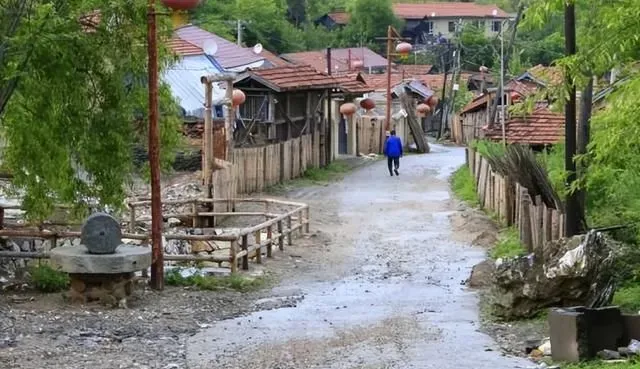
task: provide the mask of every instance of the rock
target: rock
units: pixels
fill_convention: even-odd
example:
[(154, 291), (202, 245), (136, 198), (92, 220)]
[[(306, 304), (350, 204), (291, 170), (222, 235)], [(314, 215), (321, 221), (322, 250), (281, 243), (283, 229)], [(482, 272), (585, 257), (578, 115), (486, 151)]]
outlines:
[(493, 273), (495, 269), (495, 264), (492, 260), (488, 259), (474, 266), (471, 273), (470, 277), (467, 282), (467, 285), (470, 287), (477, 288), (489, 286), (491, 283)]
[(598, 357), (604, 360), (618, 360), (622, 357), (621, 356), (617, 351), (610, 350), (606, 350), (606, 349), (599, 352), (597, 353)]
[(557, 306), (585, 306), (596, 300), (598, 307), (610, 303), (613, 296), (613, 289), (611, 285), (615, 257), (614, 251), (617, 247), (614, 242), (607, 239), (603, 234), (592, 231), (587, 234), (552, 242), (545, 249), (550, 250), (549, 255), (542, 255), (546, 263), (542, 263), (539, 258), (529, 256), (503, 260), (501, 264), (496, 263), (496, 269), (493, 275), (493, 312), (496, 316), (508, 320), (533, 317), (548, 307)]
[(30, 241), (25, 241), (22, 243), (21, 250), (21, 251), (26, 252), (28, 252), (32, 250), (31, 243)]
[(542, 352), (544, 356), (551, 356), (552, 353), (551, 348), (551, 343), (549, 338), (547, 338), (538, 348), (538, 350)]
[(180, 225), (182, 223), (180, 219), (174, 218), (172, 217), (167, 220), (167, 223), (169, 227), (174, 227)]

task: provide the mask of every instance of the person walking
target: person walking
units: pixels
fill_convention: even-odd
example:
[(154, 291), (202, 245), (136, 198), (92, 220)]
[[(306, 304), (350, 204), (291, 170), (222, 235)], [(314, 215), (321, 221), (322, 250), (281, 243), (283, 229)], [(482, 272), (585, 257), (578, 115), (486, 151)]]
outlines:
[(403, 149), (402, 142), (400, 138), (396, 136), (395, 130), (391, 130), (390, 135), (387, 139), (384, 145), (384, 149), (383, 153), (387, 158), (388, 169), (391, 176), (395, 175), (399, 177), (399, 161), (403, 154)]

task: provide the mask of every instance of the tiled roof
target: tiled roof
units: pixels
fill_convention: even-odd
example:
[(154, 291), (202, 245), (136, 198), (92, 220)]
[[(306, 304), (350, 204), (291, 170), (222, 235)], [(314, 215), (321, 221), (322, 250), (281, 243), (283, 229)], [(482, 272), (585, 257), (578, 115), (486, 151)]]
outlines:
[[(444, 82), (444, 74), (413, 74), (397, 72), (391, 73), (391, 83), (392, 87), (404, 81), (415, 80), (419, 81), (434, 91), (441, 90)], [(367, 84), (368, 85), (378, 91), (386, 90), (387, 84), (387, 77), (386, 72), (382, 74), (368, 74), (363, 76)], [(469, 74), (461, 73), (461, 81), (464, 81), (468, 78)], [(451, 84), (451, 73), (447, 77), (448, 84)]]
[(239, 46), (234, 43), (207, 31), (193, 25), (186, 25), (178, 28), (174, 32), (174, 36), (190, 43), (200, 48), (204, 47), (205, 41), (214, 42), (217, 46), (217, 51), (215, 57), (225, 69), (243, 66), (263, 61), (264, 58), (254, 53), (249, 49)]
[[(264, 50), (259, 54), (271, 65), (265, 68), (277, 67), (291, 65), (293, 64), (289, 62), (284, 59), (281, 58), (275, 54), (267, 50)], [(250, 50), (253, 48), (249, 48)]]
[(473, 99), (468, 104), (464, 106), (460, 112), (460, 114), (463, 114), (475, 111), (483, 107), (486, 107), (488, 102), (491, 100), (492, 96), (491, 94), (482, 94), (478, 96), (477, 96)]
[[(458, 17), (469, 18), (508, 18), (508, 14), (495, 5), (483, 4), (479, 4), (468, 2), (431, 2), (427, 3), (408, 3), (402, 4), (398, 3), (393, 5), (393, 11), (397, 17), (405, 19), (422, 19), (426, 17), (431, 18), (454, 18)], [(497, 12), (496, 16), (492, 15), (495, 10)]]
[(262, 84), (279, 92), (284, 91), (319, 89), (326, 89), (339, 87), (337, 81), (331, 76), (317, 72), (312, 66), (292, 65), (277, 67), (266, 69), (260, 69), (248, 71), (246, 78), (251, 78)]
[(339, 89), (346, 93), (357, 94), (361, 94), (371, 92), (375, 90), (366, 84), (363, 76), (359, 73), (346, 73), (343, 74), (332, 76), (335, 79), (339, 86)]
[(562, 70), (558, 67), (552, 66), (545, 66), (538, 64), (525, 72), (525, 73), (516, 79), (520, 80), (524, 80), (528, 77), (532, 77), (536, 80), (546, 85), (559, 85), (563, 83), (563, 74)]
[(404, 64), (400, 64), (396, 66), (396, 69), (400, 71), (401, 73), (403, 70), (405, 74), (410, 75), (420, 75), (427, 74), (432, 70), (433, 66), (434, 65), (416, 65)]
[[(550, 111), (547, 107), (540, 107), (530, 114), (525, 116), (512, 116), (506, 123), (505, 127), (506, 141), (510, 144), (524, 144), (537, 145), (556, 144), (564, 139), (564, 115)], [(487, 130), (485, 137), (498, 141), (502, 139), (501, 125), (495, 125)]]
[(345, 25), (349, 23), (350, 18), (350, 14), (344, 11), (338, 11), (334, 12), (331, 12), (327, 14), (328, 17), (332, 19), (335, 23), (341, 25)]
[(188, 56), (203, 55), (204, 53), (202, 48), (191, 43), (176, 37), (174, 37), (167, 42), (167, 46), (176, 54), (180, 56)]
[[(359, 48), (344, 48), (332, 49), (332, 65), (333, 73), (347, 72), (351, 71), (348, 64), (350, 52), (350, 58), (352, 63), (358, 60), (362, 61), (364, 69), (373, 68), (386, 67), (387, 63), (387, 59), (365, 47)], [(312, 65), (317, 71), (327, 73), (327, 61), (326, 50), (318, 50), (312, 51), (284, 54), (281, 57), (296, 64), (303, 65)]]

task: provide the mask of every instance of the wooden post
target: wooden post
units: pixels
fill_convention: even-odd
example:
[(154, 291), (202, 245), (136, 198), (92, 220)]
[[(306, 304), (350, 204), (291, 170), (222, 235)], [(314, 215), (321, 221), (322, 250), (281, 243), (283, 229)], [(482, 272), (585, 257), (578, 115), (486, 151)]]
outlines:
[[(233, 80), (227, 80), (226, 95), (225, 97), (228, 109), (227, 114), (225, 121), (226, 148), (225, 160), (230, 161), (231, 153), (233, 146), (233, 127), (235, 119), (235, 110), (232, 102), (233, 94)], [(213, 148), (211, 145), (211, 153), (213, 153)]]
[[(256, 250), (256, 263), (258, 264), (262, 264), (262, 255), (261, 250), (262, 250), (261, 246), (257, 246), (259, 247)], [(255, 240), (257, 245), (260, 245), (261, 243), (261, 230), (257, 230), (255, 234)]]
[(129, 225), (128, 229), (130, 233), (135, 233), (136, 217), (136, 208), (134, 205), (130, 204), (129, 203), (130, 214), (130, 218)]
[(288, 246), (291, 246), (292, 244), (292, 218), (293, 217), (289, 216), (287, 218), (287, 226), (288, 230), (287, 235), (287, 242)]
[(272, 227), (270, 224), (267, 228), (267, 238), (269, 241), (269, 242), (267, 246), (267, 256), (268, 258), (272, 258), (273, 257), (272, 252), (273, 244), (273, 240)]
[(242, 258), (242, 268), (243, 270), (247, 270), (249, 269), (249, 265), (248, 244), (248, 234), (247, 236), (246, 234), (242, 236), (242, 243), (241, 247), (244, 252), (245, 250), (245, 254)]
[(304, 218), (303, 213), (304, 215), (304, 211), (302, 208), (298, 213), (298, 222), (300, 227), (299, 230), (299, 234), (301, 237), (304, 233), (304, 229), (305, 227), (304, 222)]
[(231, 273), (233, 274), (237, 273), (238, 263), (237, 256), (238, 244), (237, 240), (233, 240), (230, 245), (230, 250), (231, 256), (230, 254), (231, 266)]
[(204, 116), (204, 128), (202, 144), (203, 144), (203, 166), (202, 170), (203, 176), (203, 181), (205, 189), (205, 195), (207, 198), (211, 197), (211, 181), (212, 177), (211, 168), (212, 170), (213, 136), (212, 109), (212, 84), (208, 81), (202, 81), (205, 87)]
[(283, 228), (283, 224), (282, 220), (280, 220), (277, 222), (277, 226), (279, 237), (279, 248), (281, 251), (284, 250), (284, 239)]
[(310, 231), (310, 211), (309, 207), (306, 207), (304, 211), (305, 215), (305, 219), (306, 223), (304, 227), (305, 229), (305, 233), (309, 233)]
[(520, 216), (521, 218), (521, 240), (523, 244), (526, 248), (529, 253), (533, 252), (533, 244), (531, 228), (531, 213), (530, 209), (531, 205), (530, 198), (524, 189), (521, 196), (521, 212)]
[(0, 207), (0, 229), (3, 229), (4, 227), (4, 221), (5, 211), (4, 207)]

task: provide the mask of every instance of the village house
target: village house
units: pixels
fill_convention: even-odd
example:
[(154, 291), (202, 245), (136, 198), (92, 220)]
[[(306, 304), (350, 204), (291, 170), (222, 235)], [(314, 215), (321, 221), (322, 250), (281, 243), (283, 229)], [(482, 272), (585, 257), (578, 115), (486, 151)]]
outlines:
[[(503, 27), (507, 27), (504, 21), (512, 17), (496, 5), (484, 4), (479, 4), (471, 2), (429, 2), (425, 3), (399, 3), (393, 4), (393, 11), (396, 17), (403, 20), (405, 24), (401, 34), (411, 39), (413, 44), (430, 44), (438, 41), (438, 36), (448, 40), (454, 37), (456, 30), (456, 24), (461, 21), (465, 24), (473, 24), (484, 32), (487, 37), (493, 37), (500, 33)], [(337, 9), (320, 17), (314, 22), (318, 25), (322, 25), (331, 30), (345, 26), (350, 21), (350, 15), (343, 9)]]
[[(347, 73), (357, 71), (362, 71), (366, 73), (381, 73), (386, 71), (388, 62), (386, 58), (365, 47), (355, 47), (353, 48), (337, 48), (331, 50), (331, 58), (332, 74), (343, 73)], [(324, 73), (328, 73), (327, 66), (327, 49), (320, 50), (292, 53), (280, 55), (280, 57), (292, 63), (299, 65), (310, 65), (320, 72)]]

